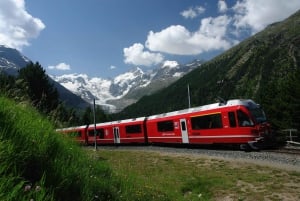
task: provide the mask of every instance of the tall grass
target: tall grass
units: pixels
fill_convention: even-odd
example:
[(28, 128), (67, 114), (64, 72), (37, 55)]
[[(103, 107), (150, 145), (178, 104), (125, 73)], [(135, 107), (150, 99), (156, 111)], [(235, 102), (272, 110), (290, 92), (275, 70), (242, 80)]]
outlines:
[(0, 199), (5, 201), (16, 200), (66, 200), (118, 200), (118, 182), (113, 175), (109, 167), (104, 161), (98, 162), (82, 151), (80, 147), (70, 140), (54, 131), (52, 124), (30, 107), (25, 104), (18, 104), (0, 96)]

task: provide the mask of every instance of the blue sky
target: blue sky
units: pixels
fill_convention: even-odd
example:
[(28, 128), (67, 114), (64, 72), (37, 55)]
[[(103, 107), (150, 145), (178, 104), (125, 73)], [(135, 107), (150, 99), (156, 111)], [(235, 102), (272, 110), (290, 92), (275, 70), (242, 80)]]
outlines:
[(34, 61), (38, 61), (49, 74), (56, 75), (75, 73), (83, 73), (93, 77), (100, 77), (104, 78), (113, 77), (134, 67), (138, 66), (146, 70), (163, 63), (168, 60), (175, 60), (184, 63), (197, 59), (209, 59), (220, 53), (261, 30), (268, 24), (284, 19), (300, 9), (300, 0), (241, 0), (237, 1), (229, 0), (84, 0), (53, 0), (49, 1), (35, 0), (0, 0), (0, 44), (15, 48)]

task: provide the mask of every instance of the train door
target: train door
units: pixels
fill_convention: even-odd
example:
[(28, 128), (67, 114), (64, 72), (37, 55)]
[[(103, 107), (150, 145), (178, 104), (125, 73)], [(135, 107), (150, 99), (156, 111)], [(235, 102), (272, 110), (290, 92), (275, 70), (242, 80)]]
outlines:
[(180, 125), (182, 137), (182, 142), (185, 143), (189, 143), (188, 132), (187, 133), (186, 119), (180, 119)]
[(120, 143), (120, 138), (119, 127), (114, 127), (113, 129), (114, 139), (114, 143)]

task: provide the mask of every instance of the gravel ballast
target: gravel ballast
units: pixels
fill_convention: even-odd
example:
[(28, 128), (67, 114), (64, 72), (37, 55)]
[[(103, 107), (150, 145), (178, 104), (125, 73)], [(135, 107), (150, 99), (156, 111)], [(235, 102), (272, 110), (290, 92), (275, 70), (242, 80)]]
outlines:
[(263, 151), (257, 152), (258, 151), (248, 152), (235, 150), (219, 149), (213, 150), (215, 149), (190, 148), (177, 148), (161, 146), (99, 146), (98, 148), (101, 152), (101, 149), (118, 150), (124, 150), (155, 152), (159, 152), (163, 154), (171, 155), (176, 156), (205, 157), (205, 158), (209, 157), (221, 159), (234, 162), (239, 162), (252, 163), (258, 165), (267, 166), (291, 171), (295, 171), (300, 172), (300, 155), (296, 154), (289, 154), (272, 152), (261, 150)]

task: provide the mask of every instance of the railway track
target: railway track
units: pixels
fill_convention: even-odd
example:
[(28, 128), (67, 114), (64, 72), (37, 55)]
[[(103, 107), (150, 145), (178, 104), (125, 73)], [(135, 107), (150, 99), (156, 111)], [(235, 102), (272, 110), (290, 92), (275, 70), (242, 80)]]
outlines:
[(292, 148), (291, 147), (287, 148), (282, 148), (271, 150), (265, 150), (263, 151), (277, 153), (285, 154), (296, 155), (300, 156), (300, 148), (294, 147), (296, 148)]
[(179, 147), (161, 146), (155, 146), (150, 145), (146, 146), (99, 146), (98, 149), (101, 153), (101, 150), (120, 151), (134, 151), (157, 152), (163, 154), (174, 156), (195, 157), (209, 157), (216, 158), (224, 160), (233, 161), (237, 161), (251, 163), (259, 165), (268, 166), (274, 167), (282, 169), (295, 171), (300, 172), (300, 150), (288, 149), (280, 149), (266, 150), (247, 152), (238, 150), (222, 149), (198, 148)]

